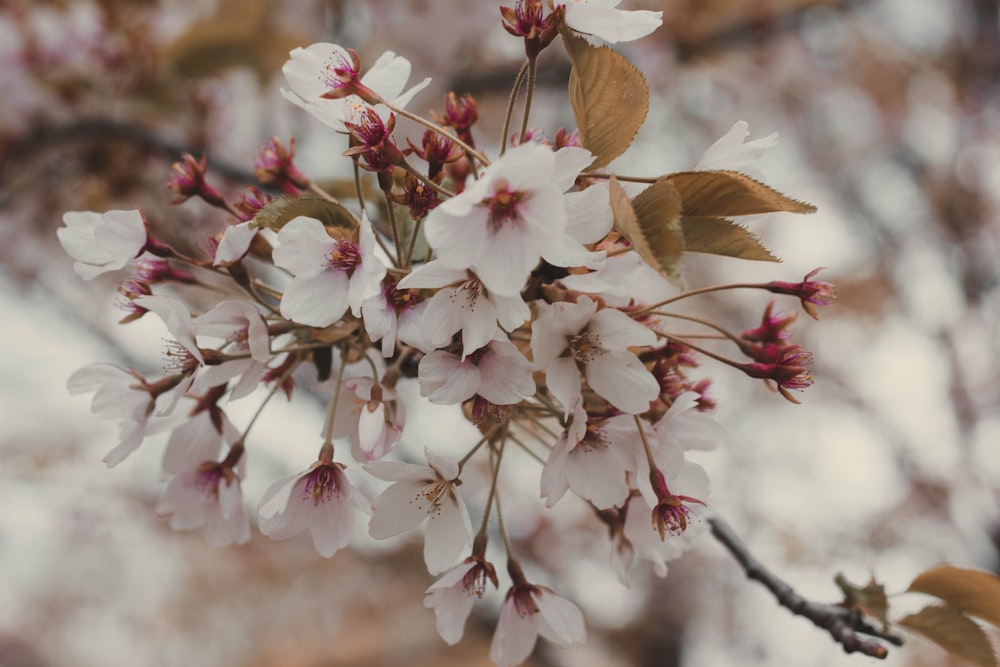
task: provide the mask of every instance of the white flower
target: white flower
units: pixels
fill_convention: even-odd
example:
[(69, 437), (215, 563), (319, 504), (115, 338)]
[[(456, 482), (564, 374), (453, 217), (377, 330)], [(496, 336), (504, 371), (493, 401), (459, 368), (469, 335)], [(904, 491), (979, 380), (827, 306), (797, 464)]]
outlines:
[(530, 316), (530, 309), (519, 295), (505, 296), (490, 292), (476, 275), (464, 268), (449, 268), (439, 260), (434, 260), (419, 267), (400, 281), (400, 285), (409, 288), (440, 288), (429, 301), (420, 322), (428, 342), (434, 347), (442, 347), (448, 344), (455, 333), (462, 331), (463, 358), (482, 347), (495, 337), (498, 327), (510, 332), (525, 322)]
[(578, 402), (571, 424), (563, 433), (550, 453), (541, 476), (541, 493), (550, 508), (571, 488), (580, 497), (591, 502), (599, 510), (621, 505), (630, 493), (626, 473), (632, 469), (633, 459), (632, 445), (638, 438), (633, 416), (620, 415), (606, 420), (590, 422), (582, 406)]
[(205, 525), (209, 544), (214, 548), (248, 542), (250, 538), (249, 520), (243, 502), (239, 478), (233, 470), (222, 463), (211, 461), (206, 461), (192, 469), (180, 472), (170, 479), (156, 508), (158, 515), (171, 515), (170, 524), (174, 530), (193, 529)]
[(582, 612), (575, 604), (555, 594), (550, 589), (526, 583), (513, 585), (502, 606), (488, 657), (500, 667), (509, 667), (519, 664), (528, 658), (533, 650), (539, 635), (564, 648), (585, 641), (585, 630)]
[(402, 342), (426, 353), (434, 349), (429, 336), (422, 325), (422, 317), (428, 305), (428, 301), (420, 301), (414, 291), (400, 287), (390, 274), (383, 279), (380, 292), (363, 303), (361, 309), (366, 331), (373, 342), (381, 340), (381, 350), (383, 357), (389, 358), (394, 355), (397, 338)]
[(364, 468), (374, 476), (387, 481), (395, 481), (373, 503), (369, 534), (376, 539), (386, 539), (399, 534), (427, 520), (424, 551), (425, 562), (431, 574), (441, 572), (453, 565), (471, 537), (472, 529), (467, 509), (458, 490), (460, 469), (456, 461), (435, 455), (431, 450), (425, 450), (428, 466), (388, 461), (370, 463)]
[(233, 264), (241, 260), (247, 254), (254, 239), (260, 233), (271, 241), (275, 236), (274, 232), (267, 228), (260, 228), (253, 226), (253, 220), (226, 227), (215, 253), (214, 264), (216, 266)]
[[(280, 90), (284, 97), (306, 110), (326, 125), (340, 131), (346, 131), (344, 122), (356, 122), (369, 106), (356, 95), (351, 94), (335, 99), (323, 98), (332, 90), (342, 89), (349, 93), (351, 83), (358, 80), (358, 71), (352, 54), (338, 45), (327, 43), (316, 43), (304, 48), (297, 48), (290, 52), (291, 57), (283, 67), (283, 73), (291, 90)], [(412, 97), (431, 83), (429, 78), (403, 92), (411, 68), (410, 61), (386, 51), (360, 79), (360, 83), (397, 108), (404, 108)], [(379, 104), (376, 108), (383, 120), (387, 119), (389, 110)]]
[(649, 346), (656, 342), (655, 334), (620, 311), (610, 308), (597, 311), (597, 303), (584, 296), (575, 303), (559, 302), (544, 310), (532, 324), (532, 347), (535, 370), (545, 370), (548, 389), (566, 407), (566, 416), (581, 397), (581, 374), (592, 389), (621, 411), (631, 414), (643, 413), (659, 393), (659, 385), (654, 377), (628, 348), (632, 346)]
[[(333, 438), (347, 438), (351, 443), (353, 456), (356, 460), (366, 462), (381, 458), (399, 442), (406, 419), (405, 406), (394, 388), (378, 384), (368, 375), (343, 379), (335, 408)], [(334, 391), (336, 386), (334, 379), (314, 389), (318, 391)]]
[(89, 211), (69, 211), (62, 216), (65, 226), (57, 230), (59, 241), (67, 253), (75, 260), (74, 269), (81, 278), (89, 280), (103, 273), (125, 267), (128, 262), (141, 254), (145, 248), (148, 240), (148, 226), (141, 212), (137, 210), (113, 210), (102, 214)]
[(348, 480), (341, 464), (317, 462), (311, 469), (280, 480), (267, 489), (261, 500), (259, 508), (259, 526), (262, 533), (273, 539), (286, 539), (306, 530), (310, 531), (315, 549), (324, 557), (330, 557), (337, 551), (349, 543), (354, 525), (356, 509), (364, 509), (364, 501)]
[[(426, 237), (442, 264), (450, 268), (473, 270), (487, 290), (505, 296), (517, 296), (524, 287), (526, 280), (541, 258), (559, 267), (589, 265), (603, 258), (604, 253), (591, 253), (567, 231), (569, 225), (563, 193), (572, 187), (578, 174), (593, 160), (592, 154), (582, 148), (566, 148), (556, 153), (544, 145), (527, 142), (510, 150), (484, 170), (480, 177), (460, 194), (445, 201), (429, 213), (423, 225)], [(582, 235), (588, 236), (589, 223), (583, 222), (579, 224)], [(603, 210), (601, 216), (610, 220)]]
[(148, 433), (158, 430), (151, 422), (156, 400), (156, 389), (147, 383), (145, 379), (135, 371), (122, 369), (112, 364), (90, 364), (78, 370), (70, 376), (67, 385), (70, 394), (95, 392), (90, 406), (93, 413), (104, 419), (115, 419), (120, 421), (119, 443), (104, 457), (103, 462), (109, 467), (115, 466), (137, 449)]
[(778, 132), (756, 140), (745, 142), (750, 133), (748, 123), (744, 121), (737, 121), (727, 133), (706, 150), (695, 166), (695, 170), (734, 170), (743, 172), (762, 181), (762, 174), (755, 163), (771, 148), (778, 143)]
[(444, 641), (450, 645), (454, 645), (462, 638), (465, 624), (476, 598), (482, 598), (488, 581), (497, 586), (497, 578), (493, 565), (480, 556), (475, 555), (476, 549), (474, 546), (474, 554), (446, 572), (426, 590), (423, 606), (434, 609), (436, 620), (436, 629)]
[(573, 30), (580, 33), (592, 43), (597, 43), (601, 40), (610, 43), (636, 40), (655, 31), (662, 24), (662, 11), (630, 11), (615, 9), (621, 0), (569, 0), (563, 3), (565, 7), (565, 24)]
[(375, 237), (367, 217), (363, 215), (355, 238), (332, 238), (319, 220), (301, 215), (287, 223), (278, 234), (279, 245), (273, 252), (273, 260), (276, 266), (286, 269), (295, 276), (285, 289), (280, 306), (281, 314), (291, 320), (312, 326), (326, 327), (340, 319), (349, 307), (355, 316), (360, 316), (362, 302), (379, 293), (381, 281), (386, 272), (386, 266), (374, 255)]
[(660, 577), (667, 576), (667, 562), (679, 558), (691, 541), (683, 535), (661, 539), (651, 520), (652, 509), (640, 494), (631, 496), (621, 510), (624, 515), (623, 523), (615, 531), (612, 542), (611, 564), (623, 585), (628, 587), (635, 554), (653, 564), (655, 573)]
[(429, 353), (420, 361), (418, 372), (421, 394), (434, 404), (458, 404), (478, 394), (492, 403), (498, 405), (508, 405), (517, 403), (535, 394), (535, 387), (531, 371), (531, 365), (509, 340), (497, 338), (464, 359), (455, 354), (440, 350)]
[(236, 300), (226, 300), (194, 320), (195, 335), (223, 339), (226, 345), (220, 351), (233, 355), (248, 355), (243, 358), (228, 360), (218, 364), (205, 366), (198, 374), (193, 387), (196, 391), (202, 391), (227, 382), (234, 377), (242, 376), (231, 392), (231, 399), (242, 398), (252, 393), (259, 383), (261, 373), (270, 358), (270, 338), (267, 327), (257, 307), (248, 301)]

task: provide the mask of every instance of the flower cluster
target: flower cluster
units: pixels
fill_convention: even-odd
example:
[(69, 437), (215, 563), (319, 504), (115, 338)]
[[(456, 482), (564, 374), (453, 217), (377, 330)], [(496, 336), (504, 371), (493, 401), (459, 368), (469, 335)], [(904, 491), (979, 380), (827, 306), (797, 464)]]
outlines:
[[(493, 157), (477, 148), (475, 99), (450, 93), (436, 123), (405, 110), (429, 79), (407, 89), (410, 63), (390, 51), (365, 71), (356, 52), (336, 45), (318, 44), (293, 51), (283, 70), (288, 86), (283, 95), (350, 140), (343, 156), (375, 175), (378, 198), (341, 203), (294, 165), (294, 142), (267, 141), (254, 167), (257, 185), (230, 199), (207, 183), (206, 162), (189, 156), (175, 166), (167, 186), (183, 201), (192, 197), (217, 208), (229, 223), (209, 244), (212, 256), (190, 257), (156, 238), (141, 211), (69, 212), (58, 237), (84, 280), (109, 271), (132, 271), (120, 290), (128, 320), (158, 317), (170, 333), (163, 378), (151, 381), (134, 371), (97, 363), (79, 370), (68, 383), (73, 393), (93, 393), (93, 412), (120, 425), (120, 440), (104, 461), (118, 465), (152, 433), (170, 430), (162, 467), (170, 477), (158, 508), (178, 530), (205, 526), (210, 543), (218, 546), (250, 540), (250, 523), (241, 492), (255, 419), (240, 431), (226, 416), (226, 402), (262, 396), (258, 415), (279, 390), (292, 399), (303, 382), (330, 400), (314, 460), (294, 463), (299, 472), (273, 483), (260, 500), (255, 519), (261, 533), (277, 540), (308, 532), (318, 552), (327, 558), (348, 544), (356, 523), (363, 522), (374, 539), (388, 539), (424, 523), (424, 563), (439, 577), (425, 595), (445, 642), (457, 643), (475, 601), (500, 582), (488, 546), (502, 545), (510, 581), (499, 615), (490, 656), (499, 665), (517, 665), (529, 656), (539, 635), (563, 647), (584, 640), (583, 615), (573, 603), (527, 578), (500, 509), (516, 465), (507, 450), (524, 449), (541, 463), (539, 496), (550, 508), (571, 492), (608, 526), (610, 564), (626, 586), (638, 559), (650, 562), (658, 574), (691, 544), (709, 501), (708, 476), (688, 454), (717, 446), (726, 436), (710, 415), (709, 379), (692, 377), (703, 355), (765, 381), (794, 401), (789, 391), (809, 386), (808, 353), (789, 341), (791, 316), (766, 309), (761, 326), (737, 335), (712, 322), (673, 310), (673, 304), (712, 291), (747, 287), (799, 297), (809, 313), (832, 300), (832, 287), (818, 282), (724, 285), (683, 291), (679, 253), (668, 253), (662, 238), (699, 222), (713, 225), (721, 245), (740, 232), (725, 217), (762, 212), (810, 210), (740, 172), (771, 143), (743, 143), (748, 130), (740, 123), (705, 155), (711, 167), (649, 179), (625, 176), (602, 168), (633, 140), (622, 135), (611, 149), (587, 143), (614, 121), (586, 114), (587, 98), (574, 100), (578, 131), (558, 130), (554, 144), (529, 127), (527, 107), (515, 142), (503, 138)], [(636, 39), (659, 26), (659, 13), (618, 11), (612, 3), (576, 0), (547, 11), (540, 1), (522, 0), (501, 12), (506, 31), (524, 39), (530, 69), (539, 51), (562, 37), (580, 77), (593, 76), (580, 54), (608, 60), (600, 70), (619, 67), (620, 56), (590, 43)], [(423, 463), (394, 459), (408, 433), (400, 383), (411, 383), (430, 404), (458, 406), (483, 436), (456, 459), (426, 448)], [(177, 295), (204, 288), (194, 303), (205, 304), (222, 280), (232, 281), (229, 297), (195, 310)], [(396, 118), (405, 117), (425, 128), (420, 139), (398, 138)], [(669, 297), (650, 302), (637, 297), (652, 281)], [(654, 183), (631, 199), (618, 182)], [(363, 475), (390, 484), (373, 497)], [(725, 212), (713, 212), (713, 192), (725, 193)], [(484, 509), (474, 527), (465, 499)], [(735, 346), (737, 359), (719, 351), (722, 344)], [(662, 188), (678, 205), (665, 206)]]

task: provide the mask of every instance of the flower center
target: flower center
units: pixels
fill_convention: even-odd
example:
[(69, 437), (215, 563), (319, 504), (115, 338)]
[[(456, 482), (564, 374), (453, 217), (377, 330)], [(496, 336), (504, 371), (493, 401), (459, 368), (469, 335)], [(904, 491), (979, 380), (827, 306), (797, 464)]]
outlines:
[(319, 465), (306, 475), (304, 490), (304, 499), (308, 499), (311, 495), (315, 506), (328, 501), (335, 495), (339, 495), (337, 483), (336, 475), (331, 465)]
[(361, 262), (361, 255), (360, 250), (357, 245), (351, 242), (343, 240), (337, 240), (327, 256), (327, 269), (344, 271), (351, 273)]
[(604, 355), (606, 351), (600, 344), (600, 336), (591, 333), (586, 330), (568, 338), (568, 345), (571, 355), (579, 362), (584, 363), (588, 363)]
[(510, 191), (504, 184), (497, 189), (492, 197), (485, 198), (482, 203), (489, 209), (489, 225), (495, 232), (507, 223), (515, 223), (522, 218), (518, 211), (518, 205), (524, 200), (526, 192), (518, 191)]

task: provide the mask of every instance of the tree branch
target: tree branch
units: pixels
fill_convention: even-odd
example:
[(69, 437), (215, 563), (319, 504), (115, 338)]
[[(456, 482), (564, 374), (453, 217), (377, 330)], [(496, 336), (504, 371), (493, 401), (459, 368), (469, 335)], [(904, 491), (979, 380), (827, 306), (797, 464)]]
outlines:
[(861, 635), (869, 635), (899, 646), (903, 643), (901, 637), (879, 630), (866, 622), (859, 611), (844, 606), (810, 601), (799, 594), (788, 584), (769, 571), (751, 554), (746, 546), (727, 523), (718, 517), (712, 517), (707, 520), (710, 525), (713, 536), (728, 550), (744, 569), (748, 578), (762, 583), (775, 597), (780, 604), (795, 614), (809, 619), (817, 626), (828, 631), (836, 642), (842, 645), (846, 653), (859, 652), (882, 660), (888, 656), (888, 649), (878, 641)]

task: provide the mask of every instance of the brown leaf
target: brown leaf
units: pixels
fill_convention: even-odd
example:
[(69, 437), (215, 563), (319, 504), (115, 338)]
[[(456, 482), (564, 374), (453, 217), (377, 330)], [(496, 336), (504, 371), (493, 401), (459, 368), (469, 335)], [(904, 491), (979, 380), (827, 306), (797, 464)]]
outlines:
[[(630, 241), (646, 262), (658, 270), (673, 284), (683, 288), (683, 253), (685, 249), (685, 242), (681, 225), (680, 212), (681, 203), (679, 195), (671, 183), (661, 180), (648, 187), (633, 200), (630, 207), (633, 211), (635, 229), (618, 228)], [(624, 197), (625, 193), (619, 186), (621, 193), (618, 198)], [(633, 224), (626, 216), (625, 225)], [(620, 223), (617, 214), (614, 222)]]
[(665, 177), (675, 185), (683, 201), (683, 215), (691, 216), (727, 217), (775, 212), (811, 213), (816, 211), (815, 206), (794, 200), (744, 174), (733, 171), (694, 171), (670, 174)]
[(682, 225), (685, 251), (700, 252), (750, 260), (780, 262), (759, 240), (752, 232), (728, 219), (719, 217), (692, 216), (682, 218)]
[(608, 47), (595, 47), (564, 29), (562, 39), (572, 64), (569, 86), (569, 95), (582, 144), (596, 156), (591, 169), (603, 168), (628, 148), (645, 119), (649, 106), (649, 88), (642, 74), (622, 56)]
[(889, 605), (884, 586), (876, 582), (875, 577), (870, 577), (869, 581), (864, 587), (860, 587), (848, 581), (843, 574), (838, 573), (834, 580), (838, 587), (843, 591), (845, 599), (843, 604), (851, 609), (855, 609), (882, 622), (883, 628), (888, 628), (888, 611)]
[(303, 196), (299, 197), (284, 197), (273, 200), (259, 210), (253, 220), (253, 227), (266, 227), (278, 232), (283, 226), (296, 217), (303, 216), (317, 219), (329, 228), (339, 228), (352, 231), (357, 228), (358, 222), (352, 213), (341, 205), (316, 196)]
[(937, 597), (952, 607), (1000, 627), (1000, 578), (988, 572), (942, 565), (923, 572), (910, 584), (908, 591), (928, 594)]
[(925, 608), (916, 614), (909, 615), (900, 620), (898, 624), (931, 640), (949, 652), (966, 660), (979, 667), (998, 667), (997, 659), (990, 642), (983, 630), (973, 621), (956, 609), (933, 605)]

